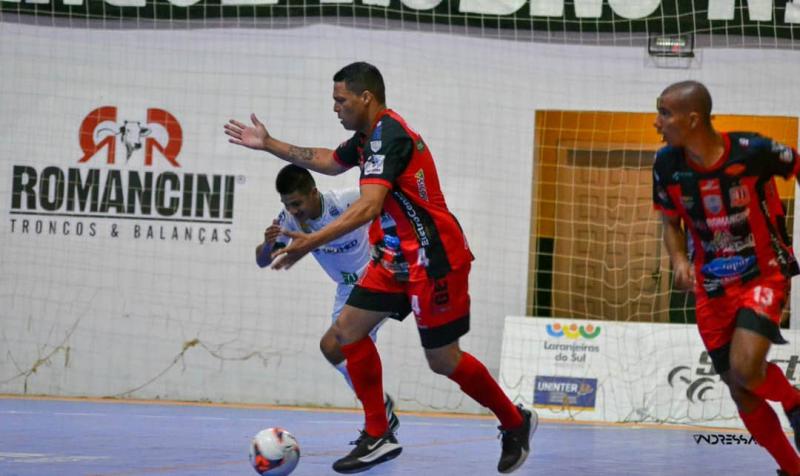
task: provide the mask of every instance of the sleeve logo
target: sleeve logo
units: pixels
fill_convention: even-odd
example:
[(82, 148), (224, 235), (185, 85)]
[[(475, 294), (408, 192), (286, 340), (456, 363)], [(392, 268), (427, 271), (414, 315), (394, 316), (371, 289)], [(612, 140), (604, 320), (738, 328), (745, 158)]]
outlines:
[(384, 167), (384, 163), (385, 155), (374, 154), (368, 157), (364, 165), (364, 175), (379, 175), (383, 173)]

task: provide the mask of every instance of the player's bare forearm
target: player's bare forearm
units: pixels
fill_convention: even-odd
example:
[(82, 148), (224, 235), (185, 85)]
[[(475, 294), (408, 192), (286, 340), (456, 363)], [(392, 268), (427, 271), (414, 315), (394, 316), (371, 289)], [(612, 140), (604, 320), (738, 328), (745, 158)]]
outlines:
[(365, 224), (375, 219), (379, 214), (382, 207), (382, 200), (377, 206), (364, 200), (362, 197), (351, 205), (338, 219), (332, 222), (327, 226), (315, 233), (314, 241), (320, 246), (356, 229)]
[(264, 145), (264, 150), (284, 160), (301, 167), (317, 172), (328, 175), (336, 175), (342, 173), (345, 169), (333, 158), (334, 152), (332, 149), (309, 147), (299, 147), (270, 137), (265, 140)]
[(292, 243), (287, 251), (306, 253), (323, 245), (375, 219), (380, 213), (383, 207), (383, 202), (389, 189), (380, 185), (364, 185), (361, 189), (361, 196), (335, 220), (320, 230), (310, 234), (294, 233), (284, 233), (292, 238)]
[(671, 217), (662, 213), (662, 219), (664, 226), (663, 239), (671, 260), (674, 266), (688, 262), (686, 246), (686, 236), (681, 224), (680, 218), (676, 217)]

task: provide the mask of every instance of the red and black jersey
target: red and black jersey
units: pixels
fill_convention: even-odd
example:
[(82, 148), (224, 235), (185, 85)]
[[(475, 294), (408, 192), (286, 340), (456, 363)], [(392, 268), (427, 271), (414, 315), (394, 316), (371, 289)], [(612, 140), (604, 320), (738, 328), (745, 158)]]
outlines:
[(785, 224), (785, 211), (779, 197), (774, 179), (776, 175), (788, 178), (797, 174), (800, 167), (800, 158), (795, 150), (754, 133), (728, 133), (723, 135), (725, 150), (721, 158), (709, 168), (705, 168), (686, 157), (683, 149), (667, 146), (657, 152), (653, 170), (653, 197), (655, 208), (670, 216), (680, 216), (686, 226), (691, 242), (689, 251), (694, 263), (696, 275), (702, 284), (702, 290), (710, 297), (724, 295), (726, 287), (733, 282), (746, 282), (758, 276), (768, 276), (778, 272), (788, 277), (798, 274), (798, 267), (789, 242)]
[(359, 131), (335, 150), (334, 158), (345, 167), (359, 166), (361, 170), (360, 184), (378, 184), (391, 189), (384, 201), (382, 212), (370, 229), (370, 241), (374, 244), (382, 240), (384, 233), (399, 236), (403, 254), (412, 267), (412, 280), (422, 269), (429, 278), (440, 278), (474, 259), (458, 221), (448, 209), (440, 187), (438, 176), (431, 153), (419, 134), (412, 130), (401, 116), (387, 108), (379, 114), (369, 137)]

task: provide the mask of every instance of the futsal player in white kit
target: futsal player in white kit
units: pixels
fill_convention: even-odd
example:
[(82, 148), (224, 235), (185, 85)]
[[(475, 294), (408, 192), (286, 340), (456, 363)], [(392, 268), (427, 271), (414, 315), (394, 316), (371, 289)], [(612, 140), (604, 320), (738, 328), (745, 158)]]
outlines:
[[(309, 171), (295, 165), (287, 165), (277, 174), (276, 187), (285, 208), (265, 231), (264, 241), (256, 247), (256, 262), (262, 268), (271, 265), (271, 253), (280, 248), (287, 246), (291, 239), (285, 232), (310, 233), (319, 230), (335, 219), (359, 198), (360, 192), (358, 188), (320, 192), (316, 187), (315, 181)], [(321, 268), (338, 284), (331, 319), (336, 320), (350, 293), (370, 260), (370, 247), (368, 237), (368, 223), (311, 252)], [(343, 376), (349, 386), (353, 388), (347, 369), (345, 359), (334, 336), (328, 331), (323, 336), (320, 342), (321, 351), (326, 358)], [(395, 434), (400, 422), (394, 412), (394, 401), (386, 393), (384, 397), (389, 426)], [(371, 338), (375, 342), (379, 324), (371, 333)], [(289, 260), (298, 258), (289, 256)]]

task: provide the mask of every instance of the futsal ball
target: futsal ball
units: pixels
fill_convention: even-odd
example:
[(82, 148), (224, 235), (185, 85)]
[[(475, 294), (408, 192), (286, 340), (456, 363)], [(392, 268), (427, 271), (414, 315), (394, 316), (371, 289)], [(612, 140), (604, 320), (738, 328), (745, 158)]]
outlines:
[(300, 455), (300, 448), (294, 436), (286, 430), (279, 428), (267, 428), (256, 434), (251, 443), (249, 456), (251, 464), (257, 473), (261, 475), (278, 476), (288, 475), (294, 470), (298, 463)]

